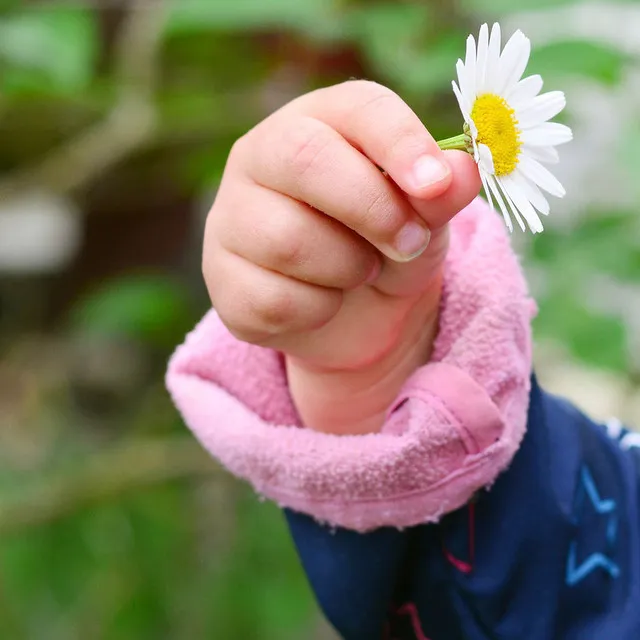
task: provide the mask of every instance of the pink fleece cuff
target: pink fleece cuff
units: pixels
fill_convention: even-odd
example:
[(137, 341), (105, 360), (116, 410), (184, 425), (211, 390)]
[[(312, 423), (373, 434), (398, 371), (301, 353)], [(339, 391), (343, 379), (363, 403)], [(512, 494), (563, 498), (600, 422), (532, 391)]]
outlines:
[(188, 426), (209, 452), (234, 474), (249, 481), (259, 493), (285, 506), (333, 525), (364, 531), (383, 526), (405, 527), (435, 520), (465, 504), (478, 489), (490, 485), (510, 462), (520, 443), (526, 427), (531, 365), (530, 319), (536, 308), (528, 296), (524, 279), (501, 220), (479, 198), (456, 217), (451, 226), (451, 245), (446, 264), (440, 326), (432, 361), (414, 373), (389, 411), (387, 420), (379, 435), (337, 436), (302, 429), (289, 394), (281, 356), (273, 351), (239, 342), (229, 333), (212, 310), (176, 352), (169, 365), (167, 385)]

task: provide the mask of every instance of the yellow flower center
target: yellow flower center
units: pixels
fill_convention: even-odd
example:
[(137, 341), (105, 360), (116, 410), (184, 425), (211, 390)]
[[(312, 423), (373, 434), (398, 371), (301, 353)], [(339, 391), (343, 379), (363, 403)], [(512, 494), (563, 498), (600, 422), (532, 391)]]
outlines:
[(494, 94), (485, 94), (478, 97), (475, 102), (470, 116), (478, 129), (477, 143), (487, 145), (492, 154), (496, 177), (510, 174), (517, 167), (521, 145), (518, 123), (515, 117), (515, 112), (508, 104), (504, 98)]

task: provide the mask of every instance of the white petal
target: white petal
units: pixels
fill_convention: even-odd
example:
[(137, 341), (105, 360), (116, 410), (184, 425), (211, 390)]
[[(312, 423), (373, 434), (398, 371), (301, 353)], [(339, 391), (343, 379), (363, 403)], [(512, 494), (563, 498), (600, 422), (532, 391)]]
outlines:
[(517, 169), (511, 176), (512, 180), (536, 209), (543, 215), (549, 215), (550, 211), (550, 206), (547, 200), (538, 187), (533, 182), (529, 181), (523, 173)]
[(476, 44), (473, 36), (469, 35), (466, 45), (465, 68), (470, 80), (471, 86), (469, 90), (468, 98), (471, 103), (473, 103), (477, 97), (476, 88)]
[(456, 63), (456, 70), (458, 84), (464, 94), (466, 87), (466, 80), (465, 67), (463, 61), (459, 58)]
[(470, 110), (473, 103), (473, 98), (470, 97), (474, 90), (474, 84), (475, 78), (471, 78), (463, 62), (459, 59), (456, 64), (456, 69), (458, 77), (460, 91), (462, 95), (468, 112)]
[(524, 217), (528, 225), (532, 232), (537, 233), (543, 231), (543, 226), (540, 218), (522, 189), (518, 181), (514, 179), (513, 175), (509, 175), (498, 179), (502, 182), (503, 189), (508, 198), (512, 201), (514, 205)]
[(503, 192), (506, 200), (508, 204), (511, 208), (513, 214), (522, 230), (525, 231), (526, 227), (521, 215), (520, 211), (514, 202), (508, 189), (502, 184), (501, 179), (496, 178), (496, 182)]
[(573, 139), (572, 131), (568, 126), (558, 123), (551, 123), (547, 122), (521, 132), (521, 140), (523, 144), (533, 147), (550, 146), (555, 146), (569, 142)]
[(559, 155), (557, 150), (553, 146), (541, 147), (530, 147), (524, 144), (521, 149), (521, 154), (524, 154), (543, 163), (550, 164), (557, 164), (559, 161)]
[(521, 79), (529, 60), (531, 48), (530, 40), (518, 29), (513, 35), (507, 43), (500, 58), (501, 76), (501, 82), (498, 93), (502, 94)]
[(494, 202), (485, 176), (481, 171), (480, 173), (480, 177), (488, 203), (491, 209), (495, 210)]
[(532, 75), (522, 80), (510, 88), (508, 88), (504, 94), (506, 101), (515, 109), (522, 108), (540, 92), (543, 86), (543, 81), (541, 75)]
[(478, 163), (479, 169), (489, 175), (495, 175), (495, 169), (491, 151), (487, 145), (483, 144), (478, 144), (478, 157), (479, 155)]
[(538, 96), (534, 98), (525, 106), (520, 109), (516, 109), (516, 118), (521, 129), (529, 128), (543, 123), (556, 116), (566, 105), (566, 99), (564, 93), (560, 91), (552, 91)]
[(469, 35), (466, 42), (466, 47), (465, 66), (469, 68), (471, 64), (474, 64), (476, 60), (476, 44), (475, 39), (473, 35)]
[(491, 32), (489, 40), (487, 60), (486, 65), (484, 90), (487, 92), (494, 92), (499, 89), (500, 77), (500, 70), (499, 61), (500, 57), (501, 37), (500, 27), (498, 23), (494, 23)]
[(452, 86), (454, 94), (456, 97), (462, 114), (465, 122), (470, 123), (470, 109), (468, 106), (466, 98), (462, 94), (455, 81), (452, 81)]
[(487, 176), (486, 181), (488, 185), (490, 190), (498, 203), (500, 209), (504, 219), (505, 223), (508, 228), (510, 232), (513, 232), (513, 224), (508, 210), (498, 188), (494, 176)]
[(557, 197), (563, 197), (566, 193), (564, 188), (554, 175), (536, 160), (526, 156), (521, 155), (519, 160), (520, 168), (525, 177), (536, 184), (545, 191)]
[(520, 214), (507, 193), (502, 186), (498, 178), (492, 176), (492, 188), (497, 199), (502, 200), (502, 196), (501, 193), (504, 194), (506, 204), (504, 204), (506, 210), (510, 216), (513, 216), (520, 227), (524, 232), (526, 228), (525, 224)]
[(477, 95), (481, 95), (484, 93), (486, 65), (488, 54), (488, 27), (486, 23), (481, 26), (479, 34), (477, 55), (476, 72), (476, 89)]

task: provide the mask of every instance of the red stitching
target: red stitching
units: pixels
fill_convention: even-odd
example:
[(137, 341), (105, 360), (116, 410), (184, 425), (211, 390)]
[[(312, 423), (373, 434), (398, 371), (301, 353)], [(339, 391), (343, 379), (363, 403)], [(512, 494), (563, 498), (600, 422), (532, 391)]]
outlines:
[(468, 507), (468, 525), (469, 547), (469, 562), (466, 562), (454, 556), (446, 547), (443, 540), (443, 551), (448, 561), (461, 572), (467, 574), (472, 573), (475, 560), (475, 503), (470, 503)]
[(423, 633), (420, 620), (416, 605), (412, 602), (408, 602), (396, 610), (397, 615), (409, 615), (411, 620), (412, 626), (417, 640), (430, 640)]

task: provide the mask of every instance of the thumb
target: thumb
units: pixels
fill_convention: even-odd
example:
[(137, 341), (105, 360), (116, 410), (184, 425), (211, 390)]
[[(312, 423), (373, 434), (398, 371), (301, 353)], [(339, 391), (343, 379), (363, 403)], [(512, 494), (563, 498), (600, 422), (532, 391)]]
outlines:
[(437, 229), (447, 224), (452, 218), (469, 204), (479, 195), (482, 185), (477, 165), (471, 156), (463, 151), (449, 150), (443, 152), (443, 156), (451, 168), (452, 178), (450, 185), (445, 192), (433, 198), (425, 200), (408, 193), (408, 199), (413, 208), (428, 225), (431, 230)]
[(376, 288), (387, 295), (398, 296), (416, 296), (433, 286), (433, 279), (439, 275), (448, 249), (448, 222), (478, 196), (481, 186), (480, 176), (473, 158), (464, 151), (445, 151), (443, 155), (451, 168), (452, 178), (449, 188), (442, 194), (432, 199), (422, 199), (407, 193), (407, 198), (412, 207), (431, 229), (431, 238), (429, 246), (420, 256), (410, 262), (400, 263), (385, 259), (381, 273), (375, 283)]

